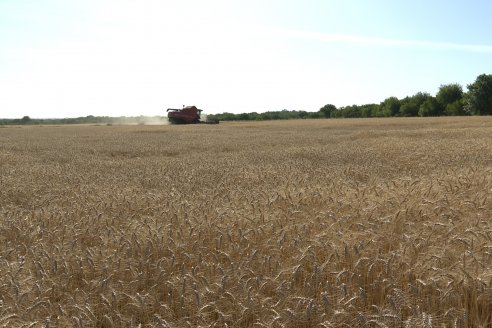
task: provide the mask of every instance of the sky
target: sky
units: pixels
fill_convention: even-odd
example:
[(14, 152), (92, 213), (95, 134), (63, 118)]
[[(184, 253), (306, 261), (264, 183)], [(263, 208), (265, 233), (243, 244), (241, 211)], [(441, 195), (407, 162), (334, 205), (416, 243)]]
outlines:
[(166, 109), (194, 105), (208, 113), (295, 110), (316, 111), (327, 103), (338, 107), (356, 104), (379, 103), (391, 96), (401, 98), (420, 92), (436, 94), (441, 84), (458, 83), (465, 88), (479, 75), (492, 73), (492, 19), (492, 1), (480, 0), (172, 0), (0, 0), (0, 118), (58, 118), (88, 116), (113, 116), (166, 115)]

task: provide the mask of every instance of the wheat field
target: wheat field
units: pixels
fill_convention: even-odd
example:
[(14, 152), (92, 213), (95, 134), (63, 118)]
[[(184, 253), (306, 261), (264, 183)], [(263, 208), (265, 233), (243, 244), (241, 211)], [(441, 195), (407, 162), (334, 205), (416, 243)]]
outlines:
[(0, 326), (11, 327), (492, 327), (492, 117), (311, 120), (184, 126), (32, 126), (0, 128)]

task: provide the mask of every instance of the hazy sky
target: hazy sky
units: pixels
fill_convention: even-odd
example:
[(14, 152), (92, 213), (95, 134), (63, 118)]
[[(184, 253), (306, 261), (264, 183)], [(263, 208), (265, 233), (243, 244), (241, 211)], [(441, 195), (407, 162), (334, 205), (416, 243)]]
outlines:
[(165, 108), (194, 104), (208, 113), (265, 111), (282, 109), (316, 111), (328, 102), (338, 106), (379, 102), (390, 96), (402, 97), (423, 91), (435, 94), (441, 84), (458, 82), (465, 87), (481, 73), (491, 73), (492, 61), (492, 1), (484, 0), (222, 0), (0, 0), (0, 118), (17, 118), (27, 115), (34, 119), (48, 117), (165, 115)]

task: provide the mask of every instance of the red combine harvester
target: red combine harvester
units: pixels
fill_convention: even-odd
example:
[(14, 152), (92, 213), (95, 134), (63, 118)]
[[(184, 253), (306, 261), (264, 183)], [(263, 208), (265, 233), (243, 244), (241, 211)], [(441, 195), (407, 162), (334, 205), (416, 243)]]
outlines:
[(200, 121), (200, 118), (202, 110), (197, 108), (196, 106), (183, 106), (183, 109), (173, 109), (171, 108), (167, 109), (169, 122), (173, 124), (197, 124), (199, 123), (216, 124), (220, 122), (216, 121), (206, 121), (204, 122)]
[(202, 111), (195, 106), (187, 106), (180, 109), (173, 109), (171, 108), (167, 109), (169, 122), (175, 124), (195, 124), (200, 122), (200, 115)]

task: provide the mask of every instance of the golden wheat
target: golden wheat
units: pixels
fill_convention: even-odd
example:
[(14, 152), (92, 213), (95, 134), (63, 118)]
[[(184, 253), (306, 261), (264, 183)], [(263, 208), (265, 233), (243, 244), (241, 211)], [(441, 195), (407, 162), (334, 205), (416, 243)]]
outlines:
[(0, 325), (8, 327), (134, 327), (451, 327), (484, 327), (492, 325), (492, 200), (492, 118), (470, 117), (466, 118), (333, 120), (233, 123), (210, 126), (61, 126), (9, 128), (0, 129)]

